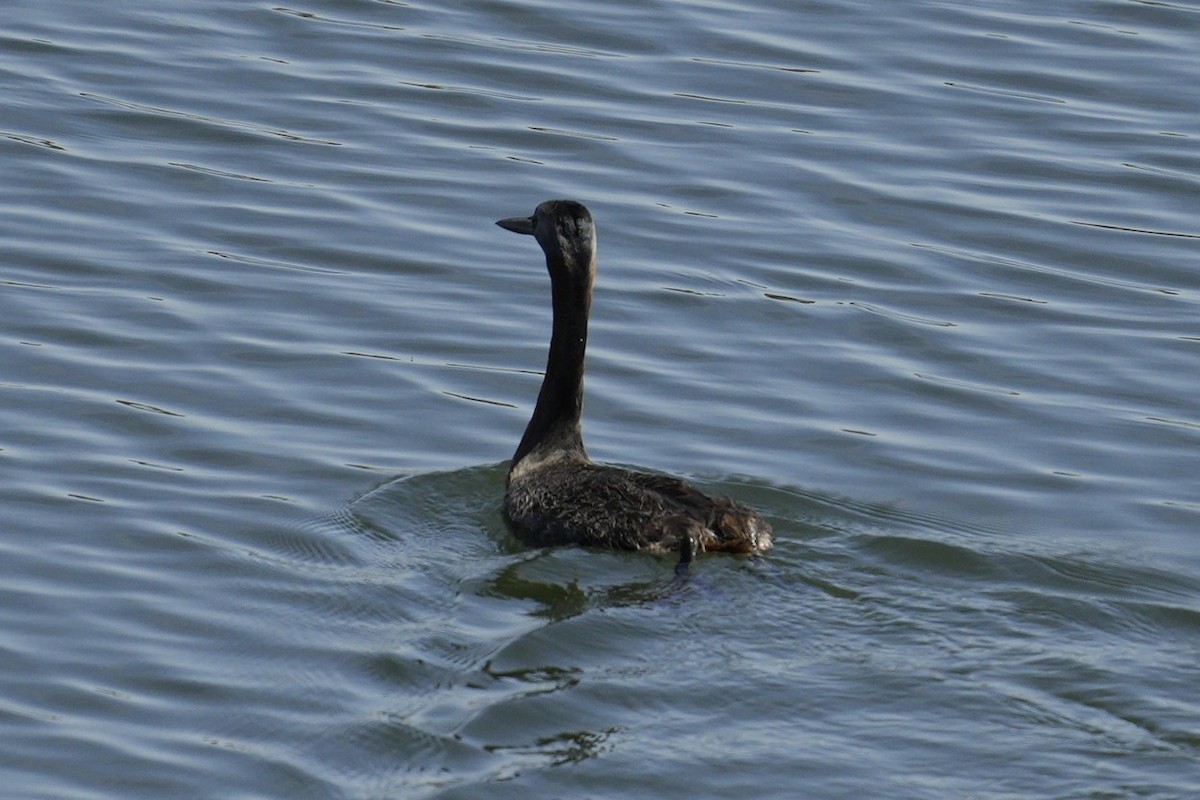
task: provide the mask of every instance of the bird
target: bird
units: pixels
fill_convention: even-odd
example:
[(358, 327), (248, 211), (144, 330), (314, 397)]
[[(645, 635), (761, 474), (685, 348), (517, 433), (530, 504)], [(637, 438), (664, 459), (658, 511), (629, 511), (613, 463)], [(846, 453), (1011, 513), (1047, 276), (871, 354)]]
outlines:
[(533, 412), (508, 468), (503, 507), (504, 517), (518, 539), (535, 548), (565, 545), (678, 554), (677, 571), (685, 571), (698, 554), (712, 550), (756, 555), (773, 547), (773, 528), (759, 513), (727, 496), (706, 494), (686, 480), (666, 474), (639, 471), (592, 462), (584, 446), (581, 424), (588, 325), (597, 265), (596, 230), (592, 215), (584, 205), (572, 200), (549, 200), (538, 205), (531, 216), (503, 219), (495, 223), (508, 231), (533, 236), (544, 252), (551, 283), (552, 331), (544, 376)]

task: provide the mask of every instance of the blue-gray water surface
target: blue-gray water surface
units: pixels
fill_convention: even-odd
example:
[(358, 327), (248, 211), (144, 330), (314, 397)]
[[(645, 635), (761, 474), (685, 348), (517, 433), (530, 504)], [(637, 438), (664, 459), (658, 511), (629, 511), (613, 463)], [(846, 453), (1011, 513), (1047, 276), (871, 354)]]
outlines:
[[(437, 1), (348, 0), (55, 3), (12, 0), (0, 31), (0, 597), (0, 793), (9, 798), (1195, 798), (1200, 772), (1200, 5), (1126, 0), (793, 3), (783, 0)], [(677, 473), (759, 507), (773, 522), (778, 546), (764, 558), (704, 557), (680, 580), (670, 560), (644, 554), (522, 547), (499, 517), (505, 469), (536, 397), (549, 329), (548, 278), (536, 244), (492, 225), (555, 196), (582, 200), (597, 217), (601, 261), (591, 329), (585, 434), (594, 459)]]

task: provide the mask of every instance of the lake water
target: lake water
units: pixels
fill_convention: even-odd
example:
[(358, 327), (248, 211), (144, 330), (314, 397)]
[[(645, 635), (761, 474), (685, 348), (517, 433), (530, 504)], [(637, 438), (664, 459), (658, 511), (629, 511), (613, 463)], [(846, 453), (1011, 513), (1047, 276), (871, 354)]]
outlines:
[[(1122, 0), (873, 3), (725, 0), (400, 2), (353, 0), (54, 3), (14, 0), (0, 32), (0, 502), (0, 774), (6, 798), (1190, 798), (1200, 781), (1200, 5)], [(766, 558), (704, 557), (679, 581), (669, 559), (638, 554), (521, 547), (499, 516), (505, 468), (536, 398), (549, 330), (548, 278), (536, 244), (492, 225), (556, 196), (583, 200), (596, 215), (602, 255), (592, 325), (585, 435), (595, 459), (678, 473), (758, 507), (773, 521), (778, 545)]]

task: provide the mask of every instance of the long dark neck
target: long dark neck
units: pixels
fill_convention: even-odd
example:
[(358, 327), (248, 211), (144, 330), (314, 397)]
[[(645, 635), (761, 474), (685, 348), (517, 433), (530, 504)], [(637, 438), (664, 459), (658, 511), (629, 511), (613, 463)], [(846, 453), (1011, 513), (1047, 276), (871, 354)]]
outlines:
[(581, 424), (586, 345), (594, 269), (591, 254), (580, 254), (590, 262), (579, 266), (548, 263), (552, 285), (553, 325), (546, 370), (533, 414), (512, 460), (510, 474), (523, 459), (532, 454), (539, 460), (563, 456), (587, 459), (582, 439)]

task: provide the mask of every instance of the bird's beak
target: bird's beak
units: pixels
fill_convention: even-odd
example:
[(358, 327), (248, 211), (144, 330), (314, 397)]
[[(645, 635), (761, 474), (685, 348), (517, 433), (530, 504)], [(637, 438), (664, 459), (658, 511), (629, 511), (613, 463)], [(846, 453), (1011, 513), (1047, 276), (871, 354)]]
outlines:
[(503, 219), (496, 222), (497, 225), (507, 230), (518, 233), (532, 235), (534, 231), (533, 217), (526, 217), (524, 218), (515, 218)]

